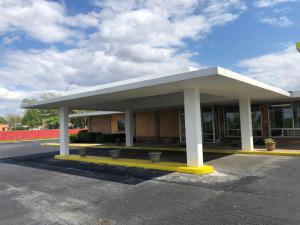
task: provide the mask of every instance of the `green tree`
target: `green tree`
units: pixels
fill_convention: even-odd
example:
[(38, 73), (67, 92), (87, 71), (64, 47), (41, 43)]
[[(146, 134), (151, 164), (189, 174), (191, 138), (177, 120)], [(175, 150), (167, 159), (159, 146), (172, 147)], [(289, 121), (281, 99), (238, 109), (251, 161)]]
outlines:
[[(23, 124), (29, 126), (30, 128), (34, 128), (39, 126), (43, 126), (44, 128), (51, 129), (58, 128), (58, 114), (57, 110), (47, 109), (26, 109), (25, 112), (23, 120)], [(51, 98), (59, 96), (58, 95), (54, 93), (45, 93), (40, 96), (41, 101), (47, 99)], [(30, 104), (34, 103), (38, 101), (37, 99), (31, 99), (25, 98), (27, 99), (23, 99), (22, 103), (25, 104)]]
[(27, 126), (32, 129), (42, 125), (42, 115), (40, 111), (36, 109), (27, 109), (25, 112), (25, 113), (22, 120), (22, 124)]
[(72, 124), (74, 128), (85, 128), (87, 125), (87, 121), (86, 117), (80, 117), (76, 118), (72, 118), (70, 119), (70, 123)]
[[(45, 128), (50, 129), (55, 129), (59, 128), (59, 121), (58, 110), (54, 109), (27, 109), (24, 115), (23, 124), (25, 124), (31, 128), (33, 128), (41, 125)], [(74, 126), (75, 127), (80, 127), (78, 128), (86, 127), (86, 118), (73, 118), (72, 117), (71, 122)], [(55, 93), (45, 93), (40, 96), (40, 100), (45, 100), (50, 98), (59, 97), (59, 95)], [(23, 99), (22, 103), (25, 104), (31, 104), (37, 102), (37, 99)], [(79, 110), (75, 110), (70, 112), (71, 113), (75, 113), (84, 112), (86, 111)]]
[[(55, 129), (59, 128), (59, 123), (58, 110), (54, 109), (40, 109), (40, 111), (42, 115), (43, 124), (45, 128), (50, 129)], [(45, 93), (40, 96), (40, 99), (43, 100), (49, 99), (52, 98), (59, 97), (59, 95), (58, 94), (49, 92), (50, 93)]]
[[(72, 127), (77, 128), (85, 128), (87, 125), (87, 117), (85, 116), (80, 117), (70, 118), (70, 122), (72, 125)], [(73, 110), (69, 113), (72, 114), (82, 114), (90, 111), (84, 110)]]
[(2, 116), (0, 116), (0, 124), (7, 124), (7, 120)]
[(12, 127), (14, 129), (15, 129), (19, 126), (22, 125), (22, 117), (20, 115), (16, 114), (8, 114), (6, 117), (7, 122), (11, 128)]
[(59, 117), (57, 116), (51, 116), (49, 117), (44, 119), (44, 121), (43, 121), (46, 128), (51, 129), (58, 129), (59, 127)]
[[(22, 120), (22, 124), (26, 126), (27, 126), (32, 129), (42, 125), (42, 116), (40, 110), (36, 109), (26, 109)], [(22, 100), (22, 104), (31, 104), (37, 102), (37, 100), (35, 99), (30, 99), (26, 98)]]

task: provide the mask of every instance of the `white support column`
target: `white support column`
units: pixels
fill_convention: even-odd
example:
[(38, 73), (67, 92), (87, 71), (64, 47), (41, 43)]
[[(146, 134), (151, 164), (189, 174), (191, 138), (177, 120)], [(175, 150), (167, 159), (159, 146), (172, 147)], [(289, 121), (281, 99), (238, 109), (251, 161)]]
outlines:
[(202, 134), (201, 114), (200, 103), (200, 93), (198, 88), (191, 89), (184, 89), (184, 106), (185, 122), (186, 142), (187, 166), (203, 166), (203, 157)]
[(240, 98), (239, 100), (240, 116), (241, 134), (242, 150), (253, 150), (253, 142), (252, 123), (251, 104), (251, 100), (248, 98)]
[(133, 114), (131, 110), (125, 110), (125, 126), (126, 142), (126, 146), (133, 146)]
[(68, 107), (60, 107), (59, 111), (60, 123), (60, 155), (69, 155), (69, 122)]

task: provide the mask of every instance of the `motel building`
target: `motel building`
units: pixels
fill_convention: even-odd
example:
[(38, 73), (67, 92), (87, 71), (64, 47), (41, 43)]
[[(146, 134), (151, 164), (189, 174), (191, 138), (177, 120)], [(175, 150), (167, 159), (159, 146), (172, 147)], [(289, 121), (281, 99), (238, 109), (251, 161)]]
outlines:
[(209, 144), (222, 146), (240, 146), (241, 150), (249, 151), (253, 150), (255, 144), (263, 144), (263, 138), (272, 137), (278, 143), (282, 143), (293, 148), (300, 148), (300, 92), (292, 92), (277, 88), (223, 68), (217, 67), (204, 69), (187, 68), (164, 74), (150, 75), (117, 82), (100, 85), (73, 92), (63, 96), (21, 106), (25, 108), (50, 109), (59, 109), (60, 121), (60, 155), (69, 155), (69, 145), (68, 124), (70, 110), (94, 110), (84, 115), (88, 117), (88, 130), (92, 132), (110, 133), (126, 133), (126, 146), (140, 145), (144, 143), (171, 144), (186, 145), (186, 167), (203, 167), (203, 144)]

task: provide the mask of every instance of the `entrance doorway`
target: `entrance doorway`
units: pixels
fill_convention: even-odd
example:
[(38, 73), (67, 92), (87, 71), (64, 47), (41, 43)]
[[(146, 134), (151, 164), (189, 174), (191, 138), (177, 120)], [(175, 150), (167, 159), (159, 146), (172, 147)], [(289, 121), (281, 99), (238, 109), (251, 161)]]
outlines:
[(212, 143), (218, 142), (220, 140), (219, 123), (219, 117), (218, 113), (217, 108), (216, 106), (211, 106), (207, 107), (202, 107), (201, 111), (202, 115), (202, 128), (203, 142)]
[[(216, 106), (209, 106), (207, 107), (203, 107), (201, 108), (202, 120), (202, 130), (203, 142), (206, 143), (214, 143), (220, 141), (220, 137), (219, 116), (218, 111)], [(182, 108), (180, 111), (180, 116), (179, 120), (180, 124), (180, 140), (181, 142), (185, 142), (185, 134), (184, 111)]]

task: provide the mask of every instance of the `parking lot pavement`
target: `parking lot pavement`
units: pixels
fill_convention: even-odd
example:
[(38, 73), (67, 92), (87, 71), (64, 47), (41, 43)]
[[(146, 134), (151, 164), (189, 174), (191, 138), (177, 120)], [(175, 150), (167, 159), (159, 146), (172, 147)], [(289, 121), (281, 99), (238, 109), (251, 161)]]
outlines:
[(300, 158), (294, 157), (243, 155), (232, 155), (208, 157), (206, 163), (214, 166), (217, 171), (209, 175), (200, 176), (194, 175), (137, 169), (96, 165), (73, 162), (66, 162), (54, 160), (52, 155), (56, 154), (56, 148), (41, 148), (38, 142), (26, 142), (22, 143), (0, 144), (0, 224), (6, 225), (21, 224), (29, 225), (46, 224), (56, 225), (61, 224), (77, 224), (81, 225), (116, 224), (128, 225), (147, 224), (151, 225), (184, 224), (206, 225), (231, 224), (300, 224)]

